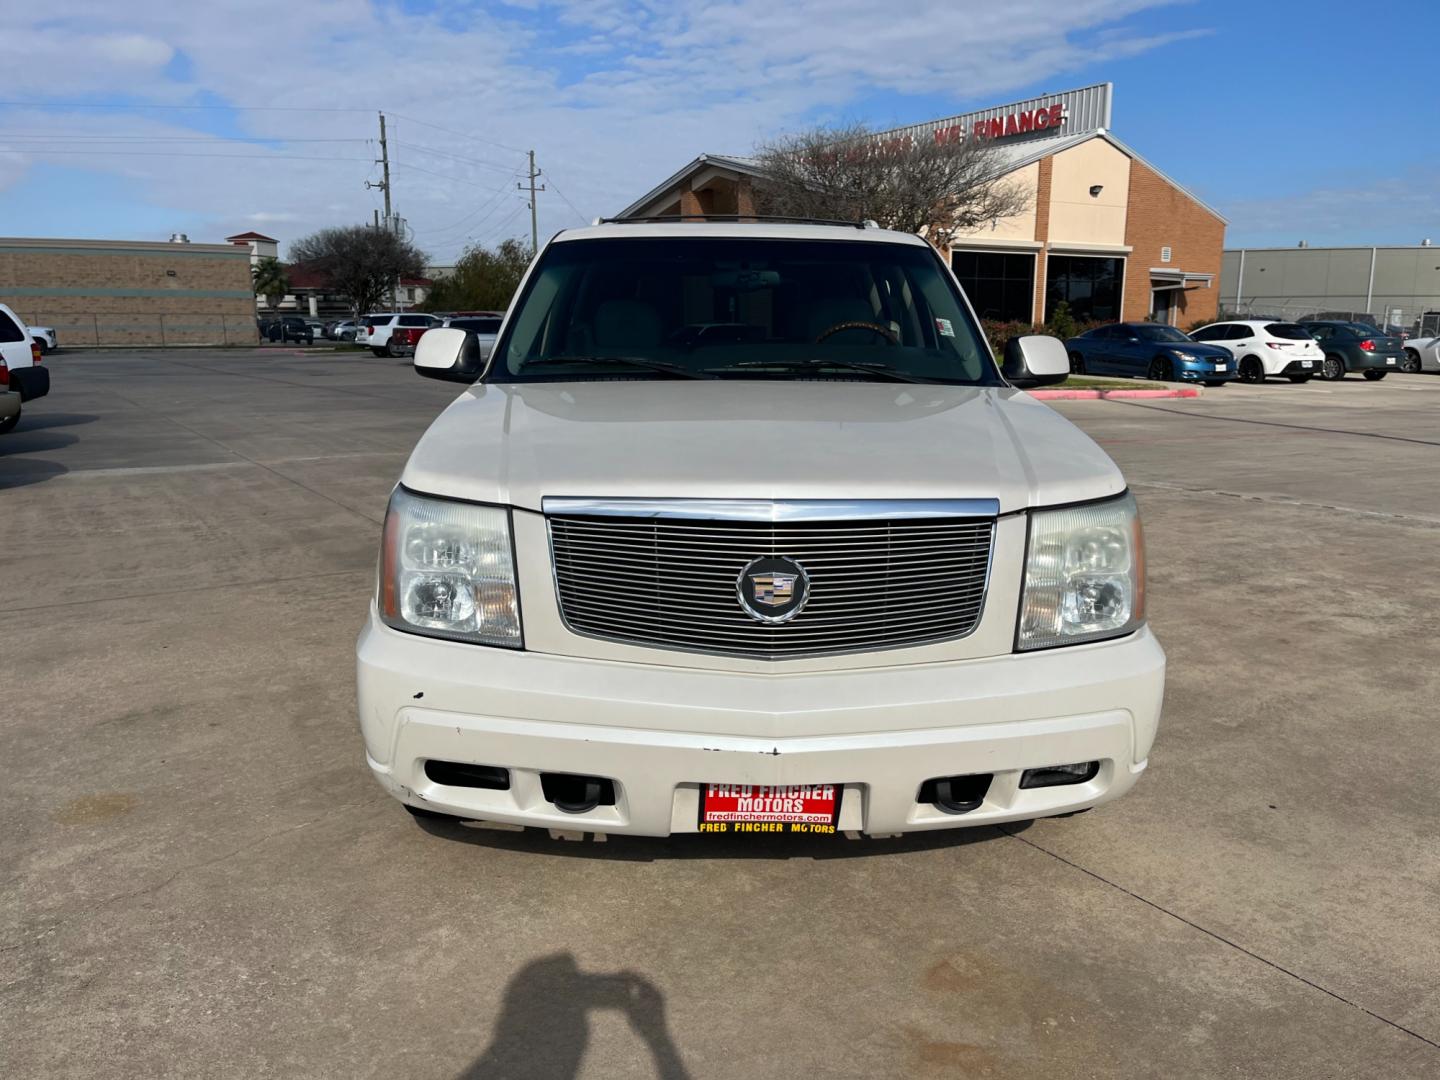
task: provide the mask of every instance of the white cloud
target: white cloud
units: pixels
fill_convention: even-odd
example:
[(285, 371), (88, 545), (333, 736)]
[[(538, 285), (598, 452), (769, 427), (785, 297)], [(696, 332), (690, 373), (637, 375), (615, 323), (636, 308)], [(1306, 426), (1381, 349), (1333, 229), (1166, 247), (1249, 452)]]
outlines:
[[(587, 216), (616, 211), (701, 150), (745, 152), (759, 139), (877, 93), (946, 94), (957, 111), (969, 101), (1004, 95), (1042, 79), (1058, 81), (1097, 62), (1156, 48), (1194, 31), (1147, 37), (1125, 30), (1127, 18), (1164, 0), (1011, 0), (1003, 5), (957, 5), (951, 0), (914, 0), (877, 18), (874, 0), (724, 0), (705, 6), (626, 0), (536, 0), (470, 9), (444, 5), (428, 16), (354, 0), (311, 0), (299, 21), (289, 0), (255, 0), (242, 10), (192, 4), (180, 20), (169, 0), (56, 0), (26, 27), (24, 14), (10, 16), (15, 35), (36, 45), (35, 55), (7, 62), (5, 97), (58, 100), (82, 93), (108, 93), (159, 104), (191, 103), (202, 92), (239, 105), (347, 109), (385, 108), (391, 116), (394, 197), (424, 245), (445, 256), (467, 237), (488, 240), (521, 231), (526, 215), (513, 185), (524, 158), (513, 150), (459, 138), (410, 121), (408, 116), (519, 148), (533, 146), (552, 190), (540, 198), (545, 232), (581, 220), (554, 191), (555, 186)], [(0, 131), (42, 132), (57, 138), (24, 142), (25, 158), (130, 175), (147, 200), (222, 236), (264, 213), (286, 240), (322, 225), (369, 217), (379, 197), (362, 183), (378, 180), (373, 145), (301, 139), (372, 138), (376, 121), (364, 112), (247, 112), (239, 114), (244, 135), (282, 142), (264, 146), (217, 137), (193, 143), (64, 143), (62, 135), (134, 134), (179, 139), (218, 119), (214, 113), (177, 111), (0, 111)], [(167, 78), (166, 66), (177, 53), (188, 61), (192, 85)], [(238, 155), (235, 159), (147, 156), (160, 151)], [(0, 159), (0, 186), (17, 170)], [(920, 116), (881, 116), (878, 122), (921, 120)], [(94, 157), (59, 150), (105, 149)]]

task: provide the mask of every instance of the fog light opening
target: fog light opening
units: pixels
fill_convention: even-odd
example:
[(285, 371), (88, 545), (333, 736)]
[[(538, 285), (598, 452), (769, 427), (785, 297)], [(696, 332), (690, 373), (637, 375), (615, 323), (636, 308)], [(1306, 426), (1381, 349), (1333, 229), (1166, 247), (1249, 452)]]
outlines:
[(1027, 789), (1079, 784), (1091, 781), (1099, 773), (1100, 761), (1088, 761), (1026, 770), (1022, 775), (1020, 788)]
[(427, 760), (424, 767), (425, 776), (435, 783), (447, 786), (496, 790), (508, 790), (510, 786), (509, 770), (502, 767), (438, 760)]
[(976, 809), (983, 803), (994, 774), (981, 774), (959, 775), (929, 779), (921, 785), (917, 802), (931, 804), (945, 812), (955, 814), (966, 814)]
[(573, 814), (586, 813), (600, 805), (615, 805), (615, 792), (613, 780), (586, 775), (541, 773), (542, 790), (545, 798), (563, 812)]

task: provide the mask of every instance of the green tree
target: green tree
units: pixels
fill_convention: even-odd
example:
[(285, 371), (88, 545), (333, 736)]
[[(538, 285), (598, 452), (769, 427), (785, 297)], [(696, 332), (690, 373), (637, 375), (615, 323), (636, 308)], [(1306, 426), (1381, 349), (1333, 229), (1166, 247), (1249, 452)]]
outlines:
[(406, 239), (389, 230), (362, 225), (323, 229), (292, 244), (289, 252), (293, 262), (306, 264), (327, 276), (334, 289), (352, 302), (357, 315), (374, 310), (387, 298), (397, 278), (421, 275), (426, 261), (426, 255)]
[(271, 309), (277, 308), (280, 302), (289, 291), (290, 285), (285, 266), (276, 257), (261, 258), (252, 269), (252, 276), (255, 292), (265, 297), (267, 306)]
[(428, 311), (506, 310), (530, 261), (529, 246), (517, 238), (503, 240), (494, 250), (477, 245), (465, 251), (451, 274), (436, 281), (422, 306)]

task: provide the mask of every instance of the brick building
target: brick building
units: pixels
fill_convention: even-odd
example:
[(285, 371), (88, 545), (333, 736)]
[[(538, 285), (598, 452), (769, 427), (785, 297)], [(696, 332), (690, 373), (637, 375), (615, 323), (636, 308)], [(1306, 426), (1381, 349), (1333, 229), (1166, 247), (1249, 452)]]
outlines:
[[(879, 138), (984, 139), (996, 147), (1007, 175), (1031, 193), (1029, 210), (959, 237), (945, 254), (981, 318), (1043, 322), (1063, 299), (1078, 318), (1106, 321), (1152, 318), (1184, 327), (1216, 316), (1225, 219), (1136, 153), (1110, 131), (1112, 84), (1104, 83), (884, 132)], [(764, 176), (756, 161), (742, 156), (702, 154), (620, 213), (621, 218), (682, 214), (753, 214), (753, 187)]]
[(59, 239), (0, 238), (0, 298), (30, 324), (55, 328), (61, 345), (253, 344), (258, 340), (249, 248), (230, 244)]

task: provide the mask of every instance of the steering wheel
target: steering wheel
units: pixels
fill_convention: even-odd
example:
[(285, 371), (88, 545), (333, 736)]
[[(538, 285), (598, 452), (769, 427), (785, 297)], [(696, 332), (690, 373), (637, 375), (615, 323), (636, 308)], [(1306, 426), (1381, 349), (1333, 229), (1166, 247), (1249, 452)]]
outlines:
[(835, 334), (846, 330), (855, 329), (867, 330), (883, 337), (890, 346), (898, 345), (898, 335), (888, 327), (876, 323), (865, 321), (845, 321), (836, 324), (822, 331), (815, 339), (815, 343), (819, 344)]

